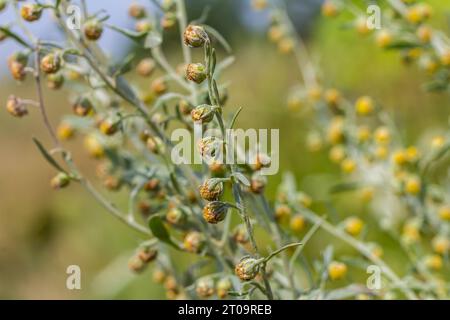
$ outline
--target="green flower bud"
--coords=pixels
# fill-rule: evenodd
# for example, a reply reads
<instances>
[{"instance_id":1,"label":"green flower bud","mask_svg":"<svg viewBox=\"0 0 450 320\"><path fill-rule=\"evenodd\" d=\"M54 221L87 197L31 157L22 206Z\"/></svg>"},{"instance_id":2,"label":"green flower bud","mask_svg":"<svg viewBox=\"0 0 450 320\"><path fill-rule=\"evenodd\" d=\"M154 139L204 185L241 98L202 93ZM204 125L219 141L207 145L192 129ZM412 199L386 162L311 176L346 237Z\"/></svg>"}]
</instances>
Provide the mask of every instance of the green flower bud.
<instances>
[{"instance_id":1,"label":"green flower bud","mask_svg":"<svg viewBox=\"0 0 450 320\"><path fill-rule=\"evenodd\" d=\"M59 71L61 64L61 59L59 55L54 53L49 53L41 59L41 65L40 63L41 70L45 73L49 74L53 74Z\"/></svg>"},{"instance_id":2,"label":"green flower bud","mask_svg":"<svg viewBox=\"0 0 450 320\"><path fill-rule=\"evenodd\" d=\"M55 90L60 89L63 85L65 80L64 76L60 73L56 73L54 74L49 74L47 77L47 87L50 89Z\"/></svg>"},{"instance_id":3,"label":"green flower bud","mask_svg":"<svg viewBox=\"0 0 450 320\"><path fill-rule=\"evenodd\" d=\"M84 25L84 33L87 39L94 41L98 40L101 36L103 32L103 26L101 22L99 20L95 19L89 19Z\"/></svg>"},{"instance_id":4,"label":"green flower bud","mask_svg":"<svg viewBox=\"0 0 450 320\"><path fill-rule=\"evenodd\" d=\"M8 65L11 74L15 80L21 81L25 80L26 74L26 73L25 69L28 63L28 55L24 53L20 52L19 52L10 56L8 60Z\"/></svg>"},{"instance_id":5,"label":"green flower bud","mask_svg":"<svg viewBox=\"0 0 450 320\"><path fill-rule=\"evenodd\" d=\"M224 220L230 206L226 203L218 201L214 201L212 202L208 202L203 209L203 216L206 221L211 224L216 224Z\"/></svg>"},{"instance_id":6,"label":"green flower bud","mask_svg":"<svg viewBox=\"0 0 450 320\"><path fill-rule=\"evenodd\" d=\"M207 77L206 73L206 69L204 65L200 63L189 63L186 69L186 75L187 79L194 82L198 84L202 83L206 78Z\"/></svg>"},{"instance_id":7,"label":"green flower bud","mask_svg":"<svg viewBox=\"0 0 450 320\"><path fill-rule=\"evenodd\" d=\"M236 265L235 270L236 275L243 281L248 281L254 279L257 275L259 271L260 265L262 261L261 259L258 260L248 256L242 258L238 264Z\"/></svg>"},{"instance_id":8,"label":"green flower bud","mask_svg":"<svg viewBox=\"0 0 450 320\"><path fill-rule=\"evenodd\" d=\"M213 201L218 200L223 193L223 184L220 180L220 179L213 178L207 180L201 185L199 189L201 197L205 200L209 201Z\"/></svg>"},{"instance_id":9,"label":"green flower bud","mask_svg":"<svg viewBox=\"0 0 450 320\"><path fill-rule=\"evenodd\" d=\"M146 17L147 14L145 8L141 5L137 3L132 3L129 7L128 13L132 18L139 19Z\"/></svg>"},{"instance_id":10,"label":"green flower bud","mask_svg":"<svg viewBox=\"0 0 450 320\"><path fill-rule=\"evenodd\" d=\"M8 99L6 105L6 109L12 116L17 117L22 117L28 114L28 111L25 105L22 103L20 101L17 97L11 95Z\"/></svg>"},{"instance_id":11,"label":"green flower bud","mask_svg":"<svg viewBox=\"0 0 450 320\"><path fill-rule=\"evenodd\" d=\"M203 27L194 25L189 25L186 29L184 33L184 42L187 46L195 48L202 47L207 40L209 39L207 34Z\"/></svg>"},{"instance_id":12,"label":"green flower bud","mask_svg":"<svg viewBox=\"0 0 450 320\"><path fill-rule=\"evenodd\" d=\"M222 299L226 298L226 295L227 297L229 291L232 289L232 285L231 281L227 278L224 278L219 280L216 286L217 296Z\"/></svg>"},{"instance_id":13,"label":"green flower bud","mask_svg":"<svg viewBox=\"0 0 450 320\"><path fill-rule=\"evenodd\" d=\"M32 22L37 20L41 17L42 13L42 8L40 5L36 4L25 4L21 7L20 11L21 17L25 20L29 22Z\"/></svg>"},{"instance_id":14,"label":"green flower bud","mask_svg":"<svg viewBox=\"0 0 450 320\"><path fill-rule=\"evenodd\" d=\"M223 145L223 141L215 137L205 137L198 142L198 149L202 157L207 158L213 158L217 156L221 152Z\"/></svg>"},{"instance_id":15,"label":"green flower bud","mask_svg":"<svg viewBox=\"0 0 450 320\"><path fill-rule=\"evenodd\" d=\"M152 152L155 154L163 154L165 151L165 146L161 139L158 137L149 137L147 140L147 148Z\"/></svg>"},{"instance_id":16,"label":"green flower bud","mask_svg":"<svg viewBox=\"0 0 450 320\"><path fill-rule=\"evenodd\" d=\"M93 107L89 99L88 99L84 97L78 99L73 106L73 110L76 115L81 116L83 117L88 115L93 109Z\"/></svg>"},{"instance_id":17,"label":"green flower bud","mask_svg":"<svg viewBox=\"0 0 450 320\"><path fill-rule=\"evenodd\" d=\"M167 213L166 215L166 219L170 224L177 225L183 224L186 220L186 214L181 210L177 208L171 208Z\"/></svg>"},{"instance_id":18,"label":"green flower bud","mask_svg":"<svg viewBox=\"0 0 450 320\"><path fill-rule=\"evenodd\" d=\"M70 177L65 173L63 173L61 172L52 179L50 183L52 188L58 190L56 189L61 189L67 187L70 183Z\"/></svg>"},{"instance_id":19,"label":"green flower bud","mask_svg":"<svg viewBox=\"0 0 450 320\"><path fill-rule=\"evenodd\" d=\"M207 123L212 121L214 117L214 107L206 104L205 104L198 106L191 111L191 117L194 122L203 123Z\"/></svg>"}]
</instances>

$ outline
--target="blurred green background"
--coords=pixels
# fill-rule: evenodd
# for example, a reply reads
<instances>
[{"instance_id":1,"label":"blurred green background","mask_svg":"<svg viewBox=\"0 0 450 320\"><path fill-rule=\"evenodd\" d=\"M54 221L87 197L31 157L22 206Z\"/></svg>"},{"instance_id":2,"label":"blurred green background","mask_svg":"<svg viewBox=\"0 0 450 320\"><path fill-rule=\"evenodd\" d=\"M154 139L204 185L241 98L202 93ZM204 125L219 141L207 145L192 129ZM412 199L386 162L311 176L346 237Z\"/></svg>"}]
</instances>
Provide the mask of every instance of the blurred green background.
<instances>
[{"instance_id":1,"label":"blurred green background","mask_svg":"<svg viewBox=\"0 0 450 320\"><path fill-rule=\"evenodd\" d=\"M55 173L42 158L31 141L33 135L48 143L48 136L37 111L33 110L29 116L19 120L11 118L3 109L0 117L0 298L44 299L49 298L73 299L78 298L137 298L141 299L164 298L163 290L152 283L150 270L139 276L130 275L126 262L141 238L110 216L79 187L75 185L61 192L53 192L47 183ZM237 125L246 128L280 128L280 162L282 170L293 171L301 188L313 196L322 193L327 181L340 179L339 169L329 164L326 153L310 154L304 144L309 122L307 115L292 116L285 107L286 98L290 87L300 80L293 58L280 55L275 47L266 41L264 29L268 19L265 13L253 13L243 1L215 1L209 22L224 32L233 45L236 62L226 73L225 78L232 81L229 91L230 100L227 106L230 112L240 106L244 107ZM326 84L339 88L350 98L368 94L384 105L397 122L405 142L414 143L426 133L447 128L449 100L447 95L427 93L418 89L426 79L426 75L415 67L408 67L400 63L397 53L380 51L369 37L363 38L352 31L341 29L345 16L335 20L325 20L318 16L320 1L307 1L307 6L299 8L299 14L307 14L298 27L307 38L308 45L319 64ZM16 85L6 72L1 72L0 100L3 104L10 93L25 98L36 98L31 77L24 84ZM61 115L71 110L64 90L60 92L46 92L45 96L53 123L57 123ZM82 290L66 290L66 267L72 264L80 265L82 273ZM450 3L434 0L429 2L435 7L434 24L448 32L447 16L450 12ZM92 174L95 161L88 159L77 141L69 144L82 171ZM402 269L402 258L385 238L381 237L388 260L394 263L394 269ZM317 257L329 238L316 236L306 249L306 255ZM340 208L343 215L360 213L362 206L344 204ZM281 178L281 173L271 179L268 195L272 198L277 184ZM112 194L118 206L126 207L126 198ZM197 17L201 9L190 6L192 17ZM6 52L1 51L1 63L6 64ZM175 55L170 58L175 61L180 57ZM172 44L170 52L176 52Z\"/></svg>"}]
</instances>

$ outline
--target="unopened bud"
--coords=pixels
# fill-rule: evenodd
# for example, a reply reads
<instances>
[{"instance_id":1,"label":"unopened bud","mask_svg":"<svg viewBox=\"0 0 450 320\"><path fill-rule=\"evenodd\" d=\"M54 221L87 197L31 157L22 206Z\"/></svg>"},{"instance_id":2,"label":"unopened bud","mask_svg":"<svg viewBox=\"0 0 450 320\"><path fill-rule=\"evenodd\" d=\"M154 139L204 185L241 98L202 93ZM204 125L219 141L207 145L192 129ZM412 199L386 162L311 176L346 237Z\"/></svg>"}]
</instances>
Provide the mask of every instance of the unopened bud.
<instances>
[{"instance_id":1,"label":"unopened bud","mask_svg":"<svg viewBox=\"0 0 450 320\"><path fill-rule=\"evenodd\" d=\"M84 25L84 33L87 39L93 41L94 41L98 40L101 36L103 32L103 26L101 22L99 20L95 19L89 19Z\"/></svg>"},{"instance_id":2,"label":"unopened bud","mask_svg":"<svg viewBox=\"0 0 450 320\"><path fill-rule=\"evenodd\" d=\"M203 27L194 25L189 25L186 29L184 33L184 42L187 46L196 48L201 47L205 44L204 43L208 40L208 35L204 29Z\"/></svg>"},{"instance_id":3,"label":"unopened bud","mask_svg":"<svg viewBox=\"0 0 450 320\"><path fill-rule=\"evenodd\" d=\"M25 105L19 101L21 100L14 96L10 96L7 101L6 105L6 109L9 113L15 117L22 117L28 114L28 111Z\"/></svg>"},{"instance_id":4,"label":"unopened bud","mask_svg":"<svg viewBox=\"0 0 450 320\"><path fill-rule=\"evenodd\" d=\"M73 106L73 110L76 115L84 117L88 115L93 109L93 107L89 99L85 98L79 98L75 103Z\"/></svg>"},{"instance_id":5,"label":"unopened bud","mask_svg":"<svg viewBox=\"0 0 450 320\"><path fill-rule=\"evenodd\" d=\"M214 283L212 279L210 278L202 278L197 281L196 286L196 291L197 295L201 298L207 298L213 295L214 293Z\"/></svg>"},{"instance_id":6,"label":"unopened bud","mask_svg":"<svg viewBox=\"0 0 450 320\"><path fill-rule=\"evenodd\" d=\"M181 210L177 208L173 208L169 210L166 215L166 219L170 224L175 225L179 225L183 224L186 220L186 214Z\"/></svg>"},{"instance_id":7,"label":"unopened bud","mask_svg":"<svg viewBox=\"0 0 450 320\"><path fill-rule=\"evenodd\" d=\"M247 257L243 257L237 265L236 264L235 271L236 275L243 281L248 281L254 279L257 275L259 271L261 260L258 260L248 256Z\"/></svg>"},{"instance_id":8,"label":"unopened bud","mask_svg":"<svg viewBox=\"0 0 450 320\"><path fill-rule=\"evenodd\" d=\"M186 75L187 79L194 82L198 84L202 83L206 78L207 77L206 73L206 69L204 65L200 63L189 63L186 69Z\"/></svg>"},{"instance_id":9,"label":"unopened bud","mask_svg":"<svg viewBox=\"0 0 450 320\"><path fill-rule=\"evenodd\" d=\"M47 87L50 89L55 90L60 89L63 85L65 80L64 76L60 73L56 73L54 74L49 74L47 77Z\"/></svg>"},{"instance_id":10,"label":"unopened bud","mask_svg":"<svg viewBox=\"0 0 450 320\"><path fill-rule=\"evenodd\" d=\"M146 58L146 59L141 60L137 66L136 71L137 69L138 74L143 77L148 77L154 72L156 65L154 60L150 58Z\"/></svg>"},{"instance_id":11,"label":"unopened bud","mask_svg":"<svg viewBox=\"0 0 450 320\"><path fill-rule=\"evenodd\" d=\"M49 74L53 74L59 71L61 64L61 59L59 55L54 53L50 53L48 54L42 58L40 66L42 71L45 73Z\"/></svg>"},{"instance_id":12,"label":"unopened bud","mask_svg":"<svg viewBox=\"0 0 450 320\"><path fill-rule=\"evenodd\" d=\"M206 104L205 104L198 106L192 110L191 115L192 119L194 122L203 123L207 123L212 121L214 117L214 107Z\"/></svg>"},{"instance_id":13,"label":"unopened bud","mask_svg":"<svg viewBox=\"0 0 450 320\"><path fill-rule=\"evenodd\" d=\"M230 206L226 203L218 201L215 201L207 203L203 209L203 216L206 221L211 224L216 224L224 220Z\"/></svg>"},{"instance_id":14,"label":"unopened bud","mask_svg":"<svg viewBox=\"0 0 450 320\"><path fill-rule=\"evenodd\" d=\"M145 17L146 16L146 12L145 8L141 5L137 3L132 3L129 7L128 12L130 16L136 19L140 19Z\"/></svg>"},{"instance_id":15,"label":"unopened bud","mask_svg":"<svg viewBox=\"0 0 450 320\"><path fill-rule=\"evenodd\" d=\"M32 22L37 20L41 17L42 13L42 8L40 5L36 4L25 4L21 7L20 11L21 17L25 20L29 22Z\"/></svg>"},{"instance_id":16,"label":"unopened bud","mask_svg":"<svg viewBox=\"0 0 450 320\"><path fill-rule=\"evenodd\" d=\"M218 200L223 193L223 183L218 179L213 178L207 180L201 185L199 189L201 197L205 200L210 201Z\"/></svg>"},{"instance_id":17,"label":"unopened bud","mask_svg":"<svg viewBox=\"0 0 450 320\"><path fill-rule=\"evenodd\" d=\"M184 238L183 244L186 251L193 253L200 253L203 249L205 245L205 239L204 235L196 231L192 231L187 234Z\"/></svg>"},{"instance_id":18,"label":"unopened bud","mask_svg":"<svg viewBox=\"0 0 450 320\"><path fill-rule=\"evenodd\" d=\"M56 190L65 188L66 187L70 184L70 177L65 173L63 173L61 172L53 178L52 179L50 183L51 187Z\"/></svg>"}]
</instances>

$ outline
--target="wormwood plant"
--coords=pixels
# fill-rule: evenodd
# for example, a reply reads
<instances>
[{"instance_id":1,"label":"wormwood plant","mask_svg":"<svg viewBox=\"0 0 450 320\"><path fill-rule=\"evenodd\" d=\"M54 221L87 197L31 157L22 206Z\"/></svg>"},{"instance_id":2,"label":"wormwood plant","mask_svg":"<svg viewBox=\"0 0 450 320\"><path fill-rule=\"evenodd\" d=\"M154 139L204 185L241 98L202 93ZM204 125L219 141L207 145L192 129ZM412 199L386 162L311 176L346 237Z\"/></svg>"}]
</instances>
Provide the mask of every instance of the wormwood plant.
<instances>
[{"instance_id":1,"label":"wormwood plant","mask_svg":"<svg viewBox=\"0 0 450 320\"><path fill-rule=\"evenodd\" d=\"M308 106L314 110L315 127L307 141L314 152L329 147L331 159L340 165L350 180L335 187L333 192L358 189L366 201L385 205L382 225L410 258L411 268L402 274L396 273L382 257L382 248L365 236L363 219L354 216L335 226L312 210L313 199L296 188L292 175L286 174L276 196L267 198L264 193L266 180L260 171L270 165L270 156L257 150L239 150L231 144L227 129L234 128L240 109L233 115L226 114L227 85L219 82L220 75L232 61L231 55L220 61L215 50L219 44L230 55L229 45L218 32L203 22L203 18L188 22L184 0L154 1L155 12L133 2L128 14L136 20L136 31L109 24L107 12L89 13L84 0L80 2L82 15L82 28L68 28L67 9L71 2L66 0L41 2L0 0L0 10L10 4L19 16L13 24L0 27L1 38L16 41L24 48L7 59L12 77L21 82L31 75L36 85L38 101L14 96L8 98L5 109L15 117L25 117L32 108L38 110L54 144L50 148L35 138L38 149L57 172L51 183L52 188L61 189L78 182L112 215L142 235L142 241L129 263L130 269L137 273L154 263L154 281L164 285L168 298L266 298L270 299L365 298L444 298L449 296L448 271L450 201L446 187L429 181L428 174L435 163L445 156L450 144L447 136L436 137L429 152L423 153L416 147L405 148L396 138L394 124L372 98L365 96L353 103L346 100L337 89L324 90L305 45L297 35L283 6L276 2L253 1L254 8L271 10L270 36L284 54L295 53L303 80L289 95L289 106L293 110ZM249 153L252 157L243 165L214 162L198 166L173 163L171 157L173 146L169 133L177 127L183 127L193 132L196 128L217 129L217 135L203 138L196 147L202 155ZM125 189L129 194L129 207L121 210L104 196L77 167L63 142L77 135L83 135L88 152L98 160L97 175L107 190ZM110 28L133 40L144 53L144 58L133 52L119 64L113 64L97 42L102 36L104 28ZM302 250L319 228L353 248L352 257L334 257L333 246L328 246L322 256L311 262L305 260ZM42 88L45 82L50 89L70 88L73 114L64 116L56 130L47 115L47 107ZM35 37L29 27L46 13L66 35L66 43L56 43ZM171 66L161 47L165 30L178 27L183 58L178 67ZM349 266L365 270L369 265L379 268L384 285L375 289L350 280L347 276ZM181 268L172 261L178 250L192 255L191 266ZM135 73L145 79L150 87L143 89L129 76ZM262 232L269 248L262 248L262 238L254 235L255 224ZM402 237L397 236L399 225L403 228ZM239 222L234 226L234 214ZM18 29L27 37L19 36Z\"/></svg>"}]
</instances>

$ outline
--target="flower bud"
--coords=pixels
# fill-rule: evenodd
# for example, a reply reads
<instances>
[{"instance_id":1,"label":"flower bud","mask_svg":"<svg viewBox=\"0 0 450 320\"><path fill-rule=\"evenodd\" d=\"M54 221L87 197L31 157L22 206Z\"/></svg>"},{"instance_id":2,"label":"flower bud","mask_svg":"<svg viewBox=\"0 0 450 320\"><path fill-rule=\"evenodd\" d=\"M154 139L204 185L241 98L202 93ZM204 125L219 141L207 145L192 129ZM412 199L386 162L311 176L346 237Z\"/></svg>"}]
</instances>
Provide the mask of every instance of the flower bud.
<instances>
[{"instance_id":1,"label":"flower bud","mask_svg":"<svg viewBox=\"0 0 450 320\"><path fill-rule=\"evenodd\" d=\"M158 252L156 249L152 248L143 248L138 252L137 256L142 262L147 263L154 261L157 257L158 256Z\"/></svg>"},{"instance_id":2,"label":"flower bud","mask_svg":"<svg viewBox=\"0 0 450 320\"><path fill-rule=\"evenodd\" d=\"M136 273L140 273L141 272L145 269L146 265L138 256L134 256L129 260L128 265L129 269L134 272Z\"/></svg>"},{"instance_id":3,"label":"flower bud","mask_svg":"<svg viewBox=\"0 0 450 320\"><path fill-rule=\"evenodd\" d=\"M6 105L6 109L9 113L15 117L22 117L28 114L28 111L25 105L22 103L20 101L17 97L11 95L8 99Z\"/></svg>"},{"instance_id":4,"label":"flower bud","mask_svg":"<svg viewBox=\"0 0 450 320\"><path fill-rule=\"evenodd\" d=\"M217 156L221 151L223 146L223 141L215 137L205 137L198 142L198 150L202 157L207 158L213 158Z\"/></svg>"},{"instance_id":5,"label":"flower bud","mask_svg":"<svg viewBox=\"0 0 450 320\"><path fill-rule=\"evenodd\" d=\"M109 136L113 135L118 131L119 127L118 122L113 119L109 118L105 119L103 119L100 123L99 128L102 133Z\"/></svg>"},{"instance_id":6,"label":"flower bud","mask_svg":"<svg viewBox=\"0 0 450 320\"><path fill-rule=\"evenodd\" d=\"M41 59L40 67L43 72L49 74L53 74L59 71L61 64L61 59L59 55L54 53L49 53Z\"/></svg>"},{"instance_id":7,"label":"flower bud","mask_svg":"<svg viewBox=\"0 0 450 320\"><path fill-rule=\"evenodd\" d=\"M297 233L303 230L303 229L305 225L305 221L304 217L300 214L296 214L291 218L290 223L290 227L293 232Z\"/></svg>"},{"instance_id":8,"label":"flower bud","mask_svg":"<svg viewBox=\"0 0 450 320\"><path fill-rule=\"evenodd\" d=\"M85 138L84 144L85 143L86 148L91 156L96 158L100 158L104 156L105 152L105 150L102 144L99 140L95 135L90 135Z\"/></svg>"},{"instance_id":9,"label":"flower bud","mask_svg":"<svg viewBox=\"0 0 450 320\"><path fill-rule=\"evenodd\" d=\"M267 154L261 153L259 153L255 156L252 166L255 171L258 171L262 169L262 168L266 168L270 166L271 164L271 159Z\"/></svg>"},{"instance_id":10,"label":"flower bud","mask_svg":"<svg viewBox=\"0 0 450 320\"><path fill-rule=\"evenodd\" d=\"M40 5L36 4L25 4L21 7L20 11L21 17L25 20L29 22L32 22L37 20L41 17L42 13L42 8Z\"/></svg>"},{"instance_id":11,"label":"flower bud","mask_svg":"<svg viewBox=\"0 0 450 320\"><path fill-rule=\"evenodd\" d=\"M424 263L426 267L432 270L436 270L435 271L442 269L443 265L443 261L442 257L436 254L432 254L434 255L429 255L424 258Z\"/></svg>"},{"instance_id":12,"label":"flower bud","mask_svg":"<svg viewBox=\"0 0 450 320\"><path fill-rule=\"evenodd\" d=\"M361 232L364 226L364 224L362 220L357 217L351 217L345 220L345 231L349 234L353 236L358 236Z\"/></svg>"},{"instance_id":13,"label":"flower bud","mask_svg":"<svg viewBox=\"0 0 450 320\"><path fill-rule=\"evenodd\" d=\"M161 25L163 29L169 29L175 26L177 21L177 18L175 14L168 12L170 13L166 13L161 19Z\"/></svg>"},{"instance_id":14,"label":"flower bud","mask_svg":"<svg viewBox=\"0 0 450 320\"><path fill-rule=\"evenodd\" d=\"M149 32L152 28L153 27L151 23L147 20L140 20L136 22L135 28L137 32L141 33L145 33Z\"/></svg>"},{"instance_id":15,"label":"flower bud","mask_svg":"<svg viewBox=\"0 0 450 320\"><path fill-rule=\"evenodd\" d=\"M64 76L60 73L56 73L54 74L49 74L47 77L47 87L50 89L55 90L60 89L63 85L65 80Z\"/></svg>"},{"instance_id":16,"label":"flower bud","mask_svg":"<svg viewBox=\"0 0 450 320\"><path fill-rule=\"evenodd\" d=\"M136 69L138 74L143 77L148 77L154 72L156 65L154 60L150 58L147 58L140 61Z\"/></svg>"},{"instance_id":17,"label":"flower bud","mask_svg":"<svg viewBox=\"0 0 450 320\"><path fill-rule=\"evenodd\" d=\"M103 26L102 24L99 20L95 19L89 19L84 25L84 33L87 39L93 41L94 41L98 40L101 36L103 32Z\"/></svg>"},{"instance_id":18,"label":"flower bud","mask_svg":"<svg viewBox=\"0 0 450 320\"><path fill-rule=\"evenodd\" d=\"M238 225L234 230L233 234L233 238L236 242L244 245L248 243L249 241L249 236L247 232L246 227L243 225Z\"/></svg>"},{"instance_id":19,"label":"flower bud","mask_svg":"<svg viewBox=\"0 0 450 320\"><path fill-rule=\"evenodd\" d=\"M104 187L111 191L117 191L121 188L122 184L122 180L114 176L110 175L105 178L103 182Z\"/></svg>"},{"instance_id":20,"label":"flower bud","mask_svg":"<svg viewBox=\"0 0 450 320\"><path fill-rule=\"evenodd\" d=\"M227 278L223 278L218 281L216 286L217 296L221 299L225 299L228 294L228 292L232 289L232 285L231 281Z\"/></svg>"},{"instance_id":21,"label":"flower bud","mask_svg":"<svg viewBox=\"0 0 450 320\"><path fill-rule=\"evenodd\" d=\"M166 81L162 78L158 78L160 79L155 79L151 84L151 90L154 94L159 95L164 94L167 90L167 86Z\"/></svg>"},{"instance_id":22,"label":"flower bud","mask_svg":"<svg viewBox=\"0 0 450 320\"><path fill-rule=\"evenodd\" d=\"M196 231L191 231L185 236L183 241L183 245L186 251L193 253L200 253L203 249L205 247L206 241L204 235Z\"/></svg>"},{"instance_id":23,"label":"flower bud","mask_svg":"<svg viewBox=\"0 0 450 320\"><path fill-rule=\"evenodd\" d=\"M75 132L75 131L74 127L70 124L66 122L63 122L58 126L57 131L57 135L60 140L68 140L74 136Z\"/></svg>"},{"instance_id":24,"label":"flower bud","mask_svg":"<svg viewBox=\"0 0 450 320\"><path fill-rule=\"evenodd\" d=\"M238 264L236 265L235 270L236 275L243 281L248 281L254 279L257 275L259 271L261 260L257 260L251 257L247 256L242 258Z\"/></svg>"},{"instance_id":25,"label":"flower bud","mask_svg":"<svg viewBox=\"0 0 450 320\"><path fill-rule=\"evenodd\" d=\"M361 97L356 101L355 106L356 112L360 115L364 116L365 115L369 115L374 109L374 104L373 99L367 96L363 96L365 97Z\"/></svg>"},{"instance_id":26,"label":"flower bud","mask_svg":"<svg viewBox=\"0 0 450 320\"><path fill-rule=\"evenodd\" d=\"M93 107L89 99L83 97L78 99L73 106L73 110L76 115L83 117L87 116L93 109Z\"/></svg>"},{"instance_id":27,"label":"flower bud","mask_svg":"<svg viewBox=\"0 0 450 320\"><path fill-rule=\"evenodd\" d=\"M254 174L251 179L250 184L250 191L255 194L262 194L267 184L267 178L259 174Z\"/></svg>"},{"instance_id":28,"label":"flower bud","mask_svg":"<svg viewBox=\"0 0 450 320\"><path fill-rule=\"evenodd\" d=\"M159 268L156 268L153 273L152 278L155 283L161 284L165 281L166 277L167 276L165 271Z\"/></svg>"},{"instance_id":29,"label":"flower bud","mask_svg":"<svg viewBox=\"0 0 450 320\"><path fill-rule=\"evenodd\" d=\"M207 77L206 73L206 69L205 66L201 63L189 63L186 69L186 78L189 80L194 82L198 84L202 83L206 78Z\"/></svg>"},{"instance_id":30,"label":"flower bud","mask_svg":"<svg viewBox=\"0 0 450 320\"><path fill-rule=\"evenodd\" d=\"M162 140L158 137L149 137L147 140L147 148L152 152L155 154L163 154L165 151L165 146Z\"/></svg>"},{"instance_id":31,"label":"flower bud","mask_svg":"<svg viewBox=\"0 0 450 320\"><path fill-rule=\"evenodd\" d=\"M175 225L179 225L183 224L186 220L186 214L181 210L177 208L172 208L167 212L166 217L166 219L170 224Z\"/></svg>"},{"instance_id":32,"label":"flower bud","mask_svg":"<svg viewBox=\"0 0 450 320\"><path fill-rule=\"evenodd\" d=\"M211 224L216 224L224 220L228 211L229 207L229 204L222 202L218 201L214 201L212 202L208 202L203 209L203 216L206 221Z\"/></svg>"},{"instance_id":33,"label":"flower bud","mask_svg":"<svg viewBox=\"0 0 450 320\"><path fill-rule=\"evenodd\" d=\"M206 180L202 185L201 185L199 189L201 197L205 200L209 201L213 201L218 200L223 193L223 183L219 180L214 178Z\"/></svg>"},{"instance_id":34,"label":"flower bud","mask_svg":"<svg viewBox=\"0 0 450 320\"><path fill-rule=\"evenodd\" d=\"M343 263L335 261L334 261L330 263L328 267L328 273L330 277L331 280L337 280L341 279L346 276L347 270L347 266Z\"/></svg>"},{"instance_id":35,"label":"flower bud","mask_svg":"<svg viewBox=\"0 0 450 320\"><path fill-rule=\"evenodd\" d=\"M267 5L267 0L252 0L252 7L253 9L258 11L266 9L268 4Z\"/></svg>"},{"instance_id":36,"label":"flower bud","mask_svg":"<svg viewBox=\"0 0 450 320\"><path fill-rule=\"evenodd\" d=\"M70 184L70 178L66 173L62 173L62 172L58 174L53 178L52 179L50 183L51 187L56 190L65 188L66 187Z\"/></svg>"},{"instance_id":37,"label":"flower bud","mask_svg":"<svg viewBox=\"0 0 450 320\"><path fill-rule=\"evenodd\" d=\"M202 278L197 281L196 286L196 292L199 298L207 298L213 295L214 293L214 283L212 279L210 278Z\"/></svg>"},{"instance_id":38,"label":"flower bud","mask_svg":"<svg viewBox=\"0 0 450 320\"><path fill-rule=\"evenodd\" d=\"M438 214L440 218L441 219L446 221L450 221L450 205L442 205L438 210Z\"/></svg>"},{"instance_id":39,"label":"flower bud","mask_svg":"<svg viewBox=\"0 0 450 320\"><path fill-rule=\"evenodd\" d=\"M11 74L15 80L21 81L25 80L26 74L25 68L26 68L28 61L28 55L24 54L25 53L18 52L9 57L8 61L8 65Z\"/></svg>"},{"instance_id":40,"label":"flower bud","mask_svg":"<svg viewBox=\"0 0 450 320\"><path fill-rule=\"evenodd\" d=\"M205 104L198 106L191 111L191 115L192 119L194 122L203 123L207 123L212 121L214 117L214 107L206 104Z\"/></svg>"},{"instance_id":41,"label":"flower bud","mask_svg":"<svg viewBox=\"0 0 450 320\"><path fill-rule=\"evenodd\" d=\"M178 106L180 113L184 115L190 115L193 109L193 107L187 100L183 99L179 101Z\"/></svg>"},{"instance_id":42,"label":"flower bud","mask_svg":"<svg viewBox=\"0 0 450 320\"><path fill-rule=\"evenodd\" d=\"M147 14L145 8L141 5L137 3L132 3L129 7L128 12L131 17L136 19L140 19L146 17Z\"/></svg>"},{"instance_id":43,"label":"flower bud","mask_svg":"<svg viewBox=\"0 0 450 320\"><path fill-rule=\"evenodd\" d=\"M205 43L209 39L207 34L203 27L194 25L189 25L186 29L184 33L184 42L187 46L195 48L202 47Z\"/></svg>"},{"instance_id":44,"label":"flower bud","mask_svg":"<svg viewBox=\"0 0 450 320\"><path fill-rule=\"evenodd\" d=\"M336 4L333 0L325 0L325 1L322 5L321 11L322 11L323 16L328 17L334 17L338 15L339 13L339 9Z\"/></svg>"}]
</instances>

